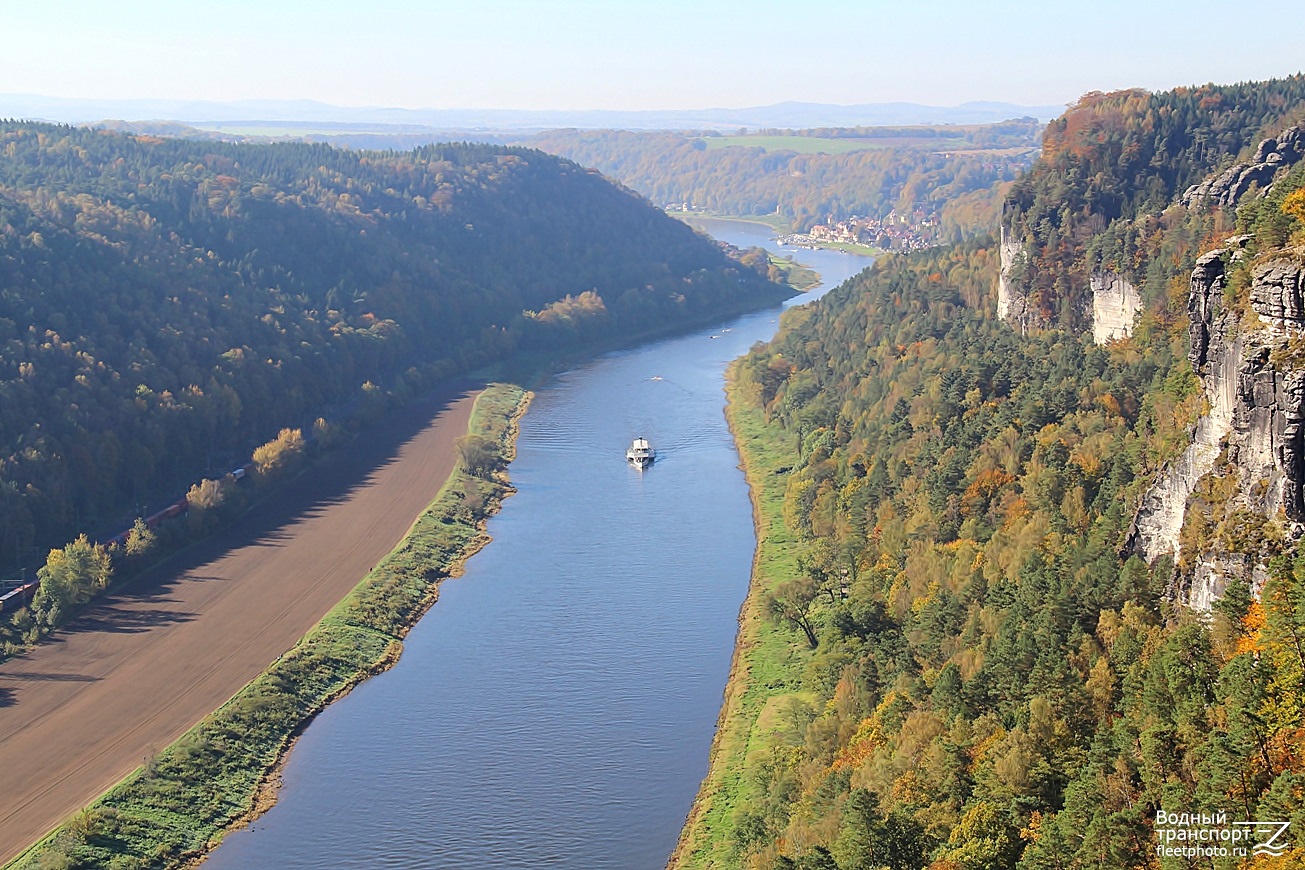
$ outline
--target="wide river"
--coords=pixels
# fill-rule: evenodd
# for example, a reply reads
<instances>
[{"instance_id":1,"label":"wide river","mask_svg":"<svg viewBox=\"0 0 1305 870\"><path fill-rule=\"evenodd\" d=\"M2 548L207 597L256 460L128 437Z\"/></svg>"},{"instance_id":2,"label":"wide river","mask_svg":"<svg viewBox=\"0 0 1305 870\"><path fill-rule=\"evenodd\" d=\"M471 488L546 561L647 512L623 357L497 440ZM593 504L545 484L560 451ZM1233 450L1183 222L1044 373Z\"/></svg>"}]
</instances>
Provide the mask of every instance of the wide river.
<instances>
[{"instance_id":1,"label":"wide river","mask_svg":"<svg viewBox=\"0 0 1305 870\"><path fill-rule=\"evenodd\" d=\"M522 425L510 476L518 490L487 525L494 542L469 561L464 577L443 583L438 602L410 634L395 668L364 683L319 716L295 745L276 806L248 829L231 834L205 864L216 870L315 868L560 868L651 870L664 867L703 775L731 659L738 610L746 592L755 540L747 489L722 411L725 365L774 333L779 310L771 308L702 331L607 355L556 376L540 387ZM805 302L870 264L868 258L829 251L788 251L823 275L823 288L793 301ZM762 225L714 221L701 223L712 234L737 245L776 248ZM626 464L623 451L634 437L646 436L659 452L657 462L643 473Z\"/></svg>"}]
</instances>

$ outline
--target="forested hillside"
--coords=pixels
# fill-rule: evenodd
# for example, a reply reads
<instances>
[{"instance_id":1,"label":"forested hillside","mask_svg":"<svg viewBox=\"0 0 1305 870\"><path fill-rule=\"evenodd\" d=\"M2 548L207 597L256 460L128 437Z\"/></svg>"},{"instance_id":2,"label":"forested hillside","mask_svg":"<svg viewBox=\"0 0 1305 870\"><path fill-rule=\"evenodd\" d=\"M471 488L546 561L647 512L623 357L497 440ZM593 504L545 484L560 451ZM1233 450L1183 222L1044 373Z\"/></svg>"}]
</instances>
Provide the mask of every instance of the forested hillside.
<instances>
[{"instance_id":1,"label":"forested hillside","mask_svg":"<svg viewBox=\"0 0 1305 870\"><path fill-rule=\"evenodd\" d=\"M1083 303L1090 268L1107 257L1145 286L1145 302L1129 337L1096 346L1078 308L1024 334L996 318L997 241L882 258L874 269L785 319L779 336L737 365L734 414L771 529L763 535L760 578L727 722L717 761L674 867L797 867L805 870L1298 867L1305 861L1305 655L1305 558L1281 515L1210 514L1227 479L1212 474L1190 501L1192 531L1263 560L1263 573L1234 580L1211 614L1197 613L1175 602L1175 562L1134 556L1129 531L1143 496L1164 467L1182 452L1207 404L1189 348L1189 286L1197 260L1236 230L1247 235L1239 270L1305 256L1305 172L1279 175L1269 198L1249 190L1239 210L1177 197L1305 115L1305 81L1090 96L1048 130L1043 159L1015 188L1005 210L1030 246L1028 279ZM1228 839L1234 830L1256 834L1240 856L1180 851ZM1251 313L1248 278L1220 285L1226 310ZM1292 822L1277 848L1251 861L1250 846L1270 838L1254 822ZM1259 367L1300 362L1287 344Z\"/></svg>"},{"instance_id":2,"label":"forested hillside","mask_svg":"<svg viewBox=\"0 0 1305 870\"><path fill-rule=\"evenodd\" d=\"M463 145L432 146L409 153L346 152L319 145L230 145L10 122L0 128L0 577L84 528L133 513L165 493L171 500L211 467L226 472L282 427L394 393L399 398L513 352L581 346L588 341L658 329L778 298L784 291L639 198L570 162L526 149Z\"/></svg>"},{"instance_id":3,"label":"forested hillside","mask_svg":"<svg viewBox=\"0 0 1305 870\"><path fill-rule=\"evenodd\" d=\"M1004 206L1003 221L1013 239L1024 245L1027 257L1017 278L1042 320L1075 329L1084 327L1089 271L1103 265L1162 283L1173 266L1160 257L1151 276L1150 246L1180 195L1265 137L1281 132L1305 98L1305 79L1299 76L1290 79L1154 93L1137 90L1110 94L1088 94L1046 129L1042 159L1015 184Z\"/></svg>"},{"instance_id":4,"label":"forested hillside","mask_svg":"<svg viewBox=\"0 0 1305 870\"><path fill-rule=\"evenodd\" d=\"M683 206L722 215L779 217L797 231L855 215L882 219L892 210L908 215L918 209L943 220L951 237L958 239L974 229L975 213L988 217L1002 197L996 186L1012 179L1029 164L1038 124L1031 119L977 127L865 128L794 131L766 131L741 137L699 136L690 133L562 130L533 137L530 144L598 169L662 205Z\"/></svg>"}]
</instances>

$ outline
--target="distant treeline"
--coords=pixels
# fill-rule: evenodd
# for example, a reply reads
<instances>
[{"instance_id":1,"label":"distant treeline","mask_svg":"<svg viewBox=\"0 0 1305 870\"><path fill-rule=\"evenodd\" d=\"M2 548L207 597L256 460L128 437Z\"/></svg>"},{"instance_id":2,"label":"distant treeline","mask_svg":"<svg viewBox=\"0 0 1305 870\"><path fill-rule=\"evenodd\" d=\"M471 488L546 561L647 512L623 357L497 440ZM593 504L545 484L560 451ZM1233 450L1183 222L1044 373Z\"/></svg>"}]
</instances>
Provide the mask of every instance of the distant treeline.
<instances>
[{"instance_id":1,"label":"distant treeline","mask_svg":"<svg viewBox=\"0 0 1305 870\"><path fill-rule=\"evenodd\" d=\"M1036 119L1026 117L993 124L868 126L848 127L824 127L804 129L762 128L747 131L750 136L799 136L826 139L888 139L961 140L970 148L997 148L1028 147L1036 144L1041 125ZM707 130L701 136L729 136L733 134Z\"/></svg>"},{"instance_id":2,"label":"distant treeline","mask_svg":"<svg viewBox=\"0 0 1305 870\"><path fill-rule=\"evenodd\" d=\"M979 209L985 221L994 219L1007 183L1031 163L1036 142L1036 122L1026 120L982 127L845 128L804 131L766 131L772 135L797 135L828 138L925 137L923 142L908 147L900 143L837 154L801 153L789 150L747 146L741 141L726 147L708 147L705 136L690 133L564 130L542 134L529 141L534 146L596 168L661 205L682 206L722 215L757 216L778 215L797 231L855 215L882 219L892 211L907 215L918 209L944 217L947 238L959 240L979 229L968 219L976 209L971 205L949 216L943 205L966 195L991 199L991 208ZM968 152L953 146L946 150L935 139L966 139L969 149L1029 149L1023 153Z\"/></svg>"},{"instance_id":3,"label":"distant treeline","mask_svg":"<svg viewBox=\"0 0 1305 870\"><path fill-rule=\"evenodd\" d=\"M345 411L383 392L409 396L467 369L517 352L560 348L708 317L713 312L779 297L783 291L639 198L570 162L528 149L442 144L403 154L350 152L309 144L243 145L136 136L58 126L0 122L0 577L81 531L139 514L143 504L181 492L209 468L225 470L280 430L333 407Z\"/></svg>"}]
</instances>

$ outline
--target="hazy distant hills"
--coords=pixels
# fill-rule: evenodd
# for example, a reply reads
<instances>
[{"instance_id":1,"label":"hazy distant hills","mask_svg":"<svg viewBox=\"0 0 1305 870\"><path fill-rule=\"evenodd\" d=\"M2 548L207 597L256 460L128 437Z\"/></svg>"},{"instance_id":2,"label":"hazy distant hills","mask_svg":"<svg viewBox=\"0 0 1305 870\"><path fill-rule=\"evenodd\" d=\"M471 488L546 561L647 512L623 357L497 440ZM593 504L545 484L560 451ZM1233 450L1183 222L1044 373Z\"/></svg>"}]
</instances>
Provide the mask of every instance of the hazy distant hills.
<instances>
[{"instance_id":1,"label":"hazy distant hills","mask_svg":"<svg viewBox=\"0 0 1305 870\"><path fill-rule=\"evenodd\" d=\"M539 130L565 127L619 129L705 129L842 127L937 123L969 124L995 122L1012 118L1035 117L1044 122L1060 115L1066 106L1024 106L1001 102L971 102L949 108L904 102L839 105L792 102L757 107L659 111L462 109L412 109L373 107L344 107L308 100L251 100L228 102L169 100L95 100L56 98L25 94L0 95L0 116L81 124L110 118L132 121L165 119L203 126L208 124L266 126L269 121L284 125L342 126L346 129L386 127L389 133L415 133L423 130Z\"/></svg>"}]
</instances>

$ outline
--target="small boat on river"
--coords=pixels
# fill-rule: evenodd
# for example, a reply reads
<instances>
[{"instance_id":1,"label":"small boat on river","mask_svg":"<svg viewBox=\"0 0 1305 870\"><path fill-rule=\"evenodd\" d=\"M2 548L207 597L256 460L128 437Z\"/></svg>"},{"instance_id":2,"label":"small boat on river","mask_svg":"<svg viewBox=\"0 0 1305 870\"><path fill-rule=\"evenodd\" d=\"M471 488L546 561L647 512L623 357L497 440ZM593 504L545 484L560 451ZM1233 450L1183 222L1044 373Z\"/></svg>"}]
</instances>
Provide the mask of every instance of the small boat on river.
<instances>
[{"instance_id":1,"label":"small boat on river","mask_svg":"<svg viewBox=\"0 0 1305 870\"><path fill-rule=\"evenodd\" d=\"M637 467L642 469L653 463L656 457L655 451L649 442L643 438L635 438L626 455L628 461Z\"/></svg>"}]
</instances>

